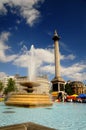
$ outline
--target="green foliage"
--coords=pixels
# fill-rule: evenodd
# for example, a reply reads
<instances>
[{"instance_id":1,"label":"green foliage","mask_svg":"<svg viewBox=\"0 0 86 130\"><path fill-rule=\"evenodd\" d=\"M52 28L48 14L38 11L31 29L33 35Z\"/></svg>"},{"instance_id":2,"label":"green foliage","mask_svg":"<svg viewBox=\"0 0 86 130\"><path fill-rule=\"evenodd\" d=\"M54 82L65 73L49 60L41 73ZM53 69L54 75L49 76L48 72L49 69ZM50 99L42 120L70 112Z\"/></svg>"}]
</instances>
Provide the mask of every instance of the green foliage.
<instances>
[{"instance_id":1,"label":"green foliage","mask_svg":"<svg viewBox=\"0 0 86 130\"><path fill-rule=\"evenodd\" d=\"M0 80L0 92L3 90L4 86L2 82Z\"/></svg>"},{"instance_id":2,"label":"green foliage","mask_svg":"<svg viewBox=\"0 0 86 130\"><path fill-rule=\"evenodd\" d=\"M68 82L65 86L65 91L68 95L72 95L74 93L72 88L70 84Z\"/></svg>"},{"instance_id":3,"label":"green foliage","mask_svg":"<svg viewBox=\"0 0 86 130\"><path fill-rule=\"evenodd\" d=\"M3 93L7 95L8 93L8 88L6 88L8 87L4 88L4 92Z\"/></svg>"},{"instance_id":4,"label":"green foliage","mask_svg":"<svg viewBox=\"0 0 86 130\"><path fill-rule=\"evenodd\" d=\"M9 79L8 80L7 86L4 90L4 94L8 94L9 93L17 90L15 83L15 81L11 78Z\"/></svg>"}]
</instances>

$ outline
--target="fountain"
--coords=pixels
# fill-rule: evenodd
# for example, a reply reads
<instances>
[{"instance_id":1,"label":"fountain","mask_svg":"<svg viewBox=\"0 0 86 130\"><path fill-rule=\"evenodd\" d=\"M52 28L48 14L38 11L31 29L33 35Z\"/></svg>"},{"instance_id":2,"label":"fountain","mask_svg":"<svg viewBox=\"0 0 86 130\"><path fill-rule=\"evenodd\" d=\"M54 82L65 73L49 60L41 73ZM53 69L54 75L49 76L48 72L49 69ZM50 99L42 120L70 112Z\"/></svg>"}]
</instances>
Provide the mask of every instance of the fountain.
<instances>
[{"instance_id":1,"label":"fountain","mask_svg":"<svg viewBox=\"0 0 86 130\"><path fill-rule=\"evenodd\" d=\"M41 78L36 76L37 71L36 64L36 60L34 52L35 49L33 45L32 45L29 53L30 55L30 63L28 63L29 67L28 68L28 79L27 77L26 81L20 81L19 84L23 86L24 87L22 87L24 91L11 94L11 95L5 103L7 105L21 106L32 107L44 106L48 106L52 105L52 102L49 95L49 92L43 91L43 87L45 86L46 88L49 87L49 83L46 78Z\"/></svg>"}]
</instances>

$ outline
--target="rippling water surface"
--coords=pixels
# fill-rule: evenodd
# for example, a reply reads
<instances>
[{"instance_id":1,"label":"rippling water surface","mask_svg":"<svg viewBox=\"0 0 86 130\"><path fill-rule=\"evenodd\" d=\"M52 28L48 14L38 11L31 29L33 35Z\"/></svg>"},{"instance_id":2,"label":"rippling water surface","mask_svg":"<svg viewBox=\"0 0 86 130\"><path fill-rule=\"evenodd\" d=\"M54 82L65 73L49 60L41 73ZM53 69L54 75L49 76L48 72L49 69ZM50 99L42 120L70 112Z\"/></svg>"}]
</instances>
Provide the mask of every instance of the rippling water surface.
<instances>
[{"instance_id":1,"label":"rippling water surface","mask_svg":"<svg viewBox=\"0 0 86 130\"><path fill-rule=\"evenodd\" d=\"M60 130L86 130L86 104L76 103L55 103L52 107L40 108L25 108L19 107L5 106L4 103L0 103L0 126L5 126L13 124L17 124L27 122L32 122L36 123L53 128Z\"/></svg>"}]
</instances>

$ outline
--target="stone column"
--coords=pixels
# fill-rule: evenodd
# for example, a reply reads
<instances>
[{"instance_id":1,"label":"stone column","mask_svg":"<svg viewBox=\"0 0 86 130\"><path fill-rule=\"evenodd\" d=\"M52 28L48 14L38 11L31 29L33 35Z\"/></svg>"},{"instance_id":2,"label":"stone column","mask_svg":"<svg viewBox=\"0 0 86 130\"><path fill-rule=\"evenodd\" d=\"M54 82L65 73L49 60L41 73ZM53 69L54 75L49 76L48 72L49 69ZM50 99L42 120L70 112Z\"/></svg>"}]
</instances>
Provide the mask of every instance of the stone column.
<instances>
[{"instance_id":1,"label":"stone column","mask_svg":"<svg viewBox=\"0 0 86 130\"><path fill-rule=\"evenodd\" d=\"M57 40L55 41L54 42L54 47L55 59L55 75L56 79L58 77L60 77L60 59L59 48L59 44Z\"/></svg>"},{"instance_id":2,"label":"stone column","mask_svg":"<svg viewBox=\"0 0 86 130\"><path fill-rule=\"evenodd\" d=\"M58 42L60 38L58 36L56 30L53 37L54 43L54 48L55 62L55 78L60 77L60 60L59 47L59 43Z\"/></svg>"},{"instance_id":3,"label":"stone column","mask_svg":"<svg viewBox=\"0 0 86 130\"><path fill-rule=\"evenodd\" d=\"M52 89L53 87L53 91L64 91L64 87L65 81L61 78L60 73L60 56L59 47L59 43L58 42L60 38L59 37L56 31L55 30L54 34L53 38L52 38L54 42L54 51L55 65L55 78L51 81L53 86Z\"/></svg>"}]
</instances>

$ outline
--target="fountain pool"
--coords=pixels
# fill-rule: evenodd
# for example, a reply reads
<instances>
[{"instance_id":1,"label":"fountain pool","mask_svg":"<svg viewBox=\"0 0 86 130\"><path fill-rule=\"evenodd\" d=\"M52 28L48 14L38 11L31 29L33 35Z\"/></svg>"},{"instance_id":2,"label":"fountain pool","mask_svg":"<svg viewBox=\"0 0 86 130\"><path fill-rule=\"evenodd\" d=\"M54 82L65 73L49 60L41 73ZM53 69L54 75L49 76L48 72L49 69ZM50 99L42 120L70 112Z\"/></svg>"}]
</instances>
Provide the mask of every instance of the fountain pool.
<instances>
[{"instance_id":1,"label":"fountain pool","mask_svg":"<svg viewBox=\"0 0 86 130\"><path fill-rule=\"evenodd\" d=\"M0 103L0 127L9 125L23 123L28 122L32 122L46 126L60 130L86 130L86 106L85 104L77 103L56 103L52 106L48 107L30 108L25 108L9 106L5 106L4 103Z\"/></svg>"}]
</instances>

